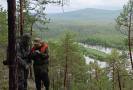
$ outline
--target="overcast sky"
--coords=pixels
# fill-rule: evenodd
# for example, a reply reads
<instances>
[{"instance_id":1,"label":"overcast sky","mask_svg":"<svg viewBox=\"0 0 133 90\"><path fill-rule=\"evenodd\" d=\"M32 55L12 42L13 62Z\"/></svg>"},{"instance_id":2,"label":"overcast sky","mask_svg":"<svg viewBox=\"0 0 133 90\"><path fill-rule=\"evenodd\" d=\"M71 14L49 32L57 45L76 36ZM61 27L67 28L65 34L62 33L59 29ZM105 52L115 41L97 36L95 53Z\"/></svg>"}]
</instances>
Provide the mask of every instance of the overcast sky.
<instances>
[{"instance_id":1,"label":"overcast sky","mask_svg":"<svg viewBox=\"0 0 133 90\"><path fill-rule=\"evenodd\" d=\"M70 11L81 9L88 8L96 8L100 9L115 10L122 9L123 5L127 3L128 0L67 0L71 2L67 3L69 4L64 6L64 10L65 12ZM49 13L53 13L62 12L62 7L61 6L53 5L48 5L47 8L47 12ZM6 1L8 0L0 0L0 4L2 4L5 8L6 6Z\"/></svg>"}]
</instances>

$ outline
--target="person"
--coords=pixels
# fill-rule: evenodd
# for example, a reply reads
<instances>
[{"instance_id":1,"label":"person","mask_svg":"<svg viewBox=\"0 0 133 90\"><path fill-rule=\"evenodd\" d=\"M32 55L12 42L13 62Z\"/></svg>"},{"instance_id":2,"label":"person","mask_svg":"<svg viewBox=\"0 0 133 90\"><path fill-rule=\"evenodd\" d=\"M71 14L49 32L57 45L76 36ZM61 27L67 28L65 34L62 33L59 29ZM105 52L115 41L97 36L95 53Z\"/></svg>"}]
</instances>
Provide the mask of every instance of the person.
<instances>
[{"instance_id":1,"label":"person","mask_svg":"<svg viewBox=\"0 0 133 90\"><path fill-rule=\"evenodd\" d=\"M31 62L28 56L29 56L30 50L30 46L31 38L29 34L24 34L20 39L20 41L18 41L17 46L17 54L18 68L18 90L27 90L27 81L28 77L29 69Z\"/></svg>"},{"instance_id":2,"label":"person","mask_svg":"<svg viewBox=\"0 0 133 90\"><path fill-rule=\"evenodd\" d=\"M27 86L28 72L29 67L31 63L29 57L28 58L30 51L30 44L31 38L29 34L24 34L24 35L19 38L21 39L17 39L16 48L17 52L16 56L18 69L17 68L18 74L17 80L18 84L18 90L27 90ZM9 60L7 60L3 61L3 64L5 65L9 65L11 64L7 61Z\"/></svg>"},{"instance_id":3,"label":"person","mask_svg":"<svg viewBox=\"0 0 133 90\"><path fill-rule=\"evenodd\" d=\"M30 57L33 61L34 62L33 64L34 72L35 80L36 88L37 90L41 90L41 81L44 85L46 90L49 90L49 85L50 83L48 73L48 63L49 65L48 57L49 59L48 50L48 45L46 43L42 42L43 41L39 38L35 38L34 43L34 45L32 49L31 50Z\"/></svg>"}]
</instances>

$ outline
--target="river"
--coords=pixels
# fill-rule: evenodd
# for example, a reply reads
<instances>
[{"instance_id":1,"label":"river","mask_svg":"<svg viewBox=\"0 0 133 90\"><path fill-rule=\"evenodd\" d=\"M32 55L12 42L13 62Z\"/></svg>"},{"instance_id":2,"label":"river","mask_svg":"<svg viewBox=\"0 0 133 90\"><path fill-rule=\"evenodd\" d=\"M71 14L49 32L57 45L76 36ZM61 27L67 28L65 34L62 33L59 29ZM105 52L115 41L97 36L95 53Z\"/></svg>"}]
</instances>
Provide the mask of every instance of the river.
<instances>
[{"instance_id":1,"label":"river","mask_svg":"<svg viewBox=\"0 0 133 90\"><path fill-rule=\"evenodd\" d=\"M106 48L102 46L94 45L96 46L88 45L80 43L80 45L84 46L86 49L89 48L97 50L108 54L112 52L111 51L114 49L112 48ZM107 62L103 62L99 60L96 60L98 64L101 68L103 68L107 67ZM94 59L87 56L84 56L85 60L86 60L86 64L89 64L91 62L95 62L95 60ZM123 53L121 52L123 51L119 50L118 49L119 53ZM128 51L125 52L128 53ZM129 60L128 58L129 62L131 61Z\"/></svg>"}]
</instances>

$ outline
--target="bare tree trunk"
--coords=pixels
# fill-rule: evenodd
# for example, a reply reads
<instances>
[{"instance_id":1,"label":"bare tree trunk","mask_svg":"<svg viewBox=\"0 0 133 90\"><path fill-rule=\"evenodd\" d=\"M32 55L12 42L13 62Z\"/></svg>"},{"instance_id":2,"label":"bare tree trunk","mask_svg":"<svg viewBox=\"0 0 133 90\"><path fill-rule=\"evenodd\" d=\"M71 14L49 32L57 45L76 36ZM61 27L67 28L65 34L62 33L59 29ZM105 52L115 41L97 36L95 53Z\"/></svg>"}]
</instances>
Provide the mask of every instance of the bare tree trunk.
<instances>
[{"instance_id":1,"label":"bare tree trunk","mask_svg":"<svg viewBox=\"0 0 133 90\"><path fill-rule=\"evenodd\" d=\"M55 86L54 88L55 84L54 85L55 82L53 77L53 90L55 90Z\"/></svg>"},{"instance_id":2,"label":"bare tree trunk","mask_svg":"<svg viewBox=\"0 0 133 90\"><path fill-rule=\"evenodd\" d=\"M8 6L8 54L7 59L9 63L9 90L18 90L17 79L17 68L16 53L16 47L15 49L16 45L15 46L16 42L16 23L15 25L16 19L16 0L7 0Z\"/></svg>"},{"instance_id":3,"label":"bare tree trunk","mask_svg":"<svg viewBox=\"0 0 133 90\"><path fill-rule=\"evenodd\" d=\"M33 80L33 76L32 69L33 67L31 65L29 71L30 75L30 79L31 77ZM33 27L33 23L31 26L31 30L30 34L32 37L33 33L32 35ZM30 48L32 48L32 44L31 43Z\"/></svg>"},{"instance_id":4,"label":"bare tree trunk","mask_svg":"<svg viewBox=\"0 0 133 90\"><path fill-rule=\"evenodd\" d=\"M20 0L20 34L22 37L23 33L24 22L23 15L23 4L24 4L23 0Z\"/></svg>"},{"instance_id":5,"label":"bare tree trunk","mask_svg":"<svg viewBox=\"0 0 133 90\"><path fill-rule=\"evenodd\" d=\"M90 81L92 81L92 75L90 73L90 77L89 75L90 78ZM92 84L90 87L90 90L93 90Z\"/></svg>"},{"instance_id":6,"label":"bare tree trunk","mask_svg":"<svg viewBox=\"0 0 133 90\"><path fill-rule=\"evenodd\" d=\"M121 83L119 70L117 68L117 78L118 78L119 90L122 90L122 88L121 85L122 87Z\"/></svg>"},{"instance_id":7,"label":"bare tree trunk","mask_svg":"<svg viewBox=\"0 0 133 90\"><path fill-rule=\"evenodd\" d=\"M95 74L98 85L99 90L103 90L101 88L101 82L99 81L98 68L96 66L95 70ZM100 84L100 85L99 86L99 84Z\"/></svg>"},{"instance_id":8,"label":"bare tree trunk","mask_svg":"<svg viewBox=\"0 0 133 90\"><path fill-rule=\"evenodd\" d=\"M20 32L20 16L16 16L18 17L17 29L15 30L18 32L16 32L18 36Z\"/></svg>"},{"instance_id":9,"label":"bare tree trunk","mask_svg":"<svg viewBox=\"0 0 133 90\"><path fill-rule=\"evenodd\" d=\"M65 67L65 71L64 84L64 90L67 90L67 79L68 69L67 60L68 60L66 55L66 62Z\"/></svg>"},{"instance_id":10,"label":"bare tree trunk","mask_svg":"<svg viewBox=\"0 0 133 90\"><path fill-rule=\"evenodd\" d=\"M64 79L64 90L67 90L67 81L68 69L68 43L67 41L66 45L65 49L66 47L65 54L66 52L65 61L65 71L64 76L65 74Z\"/></svg>"},{"instance_id":11,"label":"bare tree trunk","mask_svg":"<svg viewBox=\"0 0 133 90\"><path fill-rule=\"evenodd\" d=\"M30 34L32 37L33 33L33 27L34 23L32 21L31 28Z\"/></svg>"},{"instance_id":12,"label":"bare tree trunk","mask_svg":"<svg viewBox=\"0 0 133 90\"><path fill-rule=\"evenodd\" d=\"M113 63L113 73L112 71L113 75L112 77L114 78L112 78L113 80L113 90L115 90L115 68Z\"/></svg>"},{"instance_id":13,"label":"bare tree trunk","mask_svg":"<svg viewBox=\"0 0 133 90\"><path fill-rule=\"evenodd\" d=\"M57 86L57 90L59 90L59 83L58 83L60 76L59 78L59 73L57 73L57 84L56 82Z\"/></svg>"},{"instance_id":14,"label":"bare tree trunk","mask_svg":"<svg viewBox=\"0 0 133 90\"><path fill-rule=\"evenodd\" d=\"M129 27L128 34L128 43L129 51L129 55L131 63L132 69L133 71L133 63L132 56L131 43L131 30L132 18L132 13L130 11L129 21L129 25L128 29Z\"/></svg>"}]
</instances>

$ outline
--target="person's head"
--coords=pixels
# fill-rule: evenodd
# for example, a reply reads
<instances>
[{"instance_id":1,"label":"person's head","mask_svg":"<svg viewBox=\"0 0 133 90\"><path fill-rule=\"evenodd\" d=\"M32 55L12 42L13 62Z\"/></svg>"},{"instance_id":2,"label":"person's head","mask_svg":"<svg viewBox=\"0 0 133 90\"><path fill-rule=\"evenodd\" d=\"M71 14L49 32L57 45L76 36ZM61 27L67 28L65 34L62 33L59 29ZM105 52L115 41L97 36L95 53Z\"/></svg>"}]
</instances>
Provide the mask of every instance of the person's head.
<instances>
[{"instance_id":1,"label":"person's head","mask_svg":"<svg viewBox=\"0 0 133 90\"><path fill-rule=\"evenodd\" d=\"M37 48L41 47L42 43L42 40L39 38L35 38L33 42L35 48Z\"/></svg>"},{"instance_id":2,"label":"person's head","mask_svg":"<svg viewBox=\"0 0 133 90\"><path fill-rule=\"evenodd\" d=\"M45 43L42 39L41 41L41 44L42 46L46 44Z\"/></svg>"},{"instance_id":3,"label":"person's head","mask_svg":"<svg viewBox=\"0 0 133 90\"><path fill-rule=\"evenodd\" d=\"M23 45L28 46L31 44L31 38L30 34L27 33L25 34L21 37L21 41Z\"/></svg>"}]
</instances>

